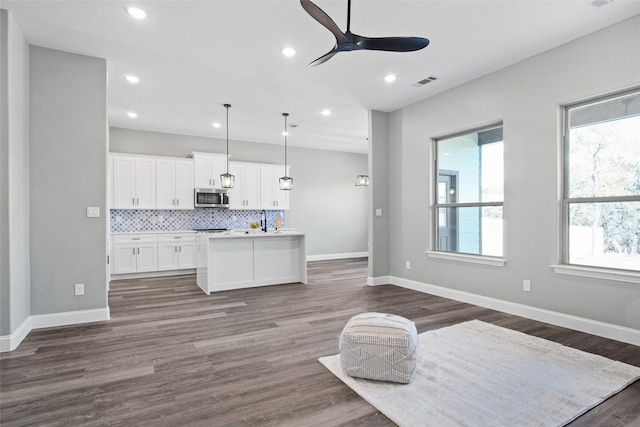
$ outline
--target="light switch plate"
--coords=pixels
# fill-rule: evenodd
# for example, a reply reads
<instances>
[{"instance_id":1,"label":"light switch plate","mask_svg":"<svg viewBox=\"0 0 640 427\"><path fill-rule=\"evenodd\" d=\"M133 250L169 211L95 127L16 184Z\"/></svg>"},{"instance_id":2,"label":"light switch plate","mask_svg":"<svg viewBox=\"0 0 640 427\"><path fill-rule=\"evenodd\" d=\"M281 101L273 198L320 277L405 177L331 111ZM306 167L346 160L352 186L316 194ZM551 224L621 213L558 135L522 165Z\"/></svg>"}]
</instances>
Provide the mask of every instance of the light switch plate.
<instances>
[{"instance_id":1,"label":"light switch plate","mask_svg":"<svg viewBox=\"0 0 640 427\"><path fill-rule=\"evenodd\" d=\"M86 210L86 216L89 218L96 218L100 217L100 208L98 207L87 207Z\"/></svg>"},{"instance_id":2,"label":"light switch plate","mask_svg":"<svg viewBox=\"0 0 640 427\"><path fill-rule=\"evenodd\" d=\"M377 209L375 210L375 214L377 217L381 217L382 215L382 209Z\"/></svg>"}]
</instances>

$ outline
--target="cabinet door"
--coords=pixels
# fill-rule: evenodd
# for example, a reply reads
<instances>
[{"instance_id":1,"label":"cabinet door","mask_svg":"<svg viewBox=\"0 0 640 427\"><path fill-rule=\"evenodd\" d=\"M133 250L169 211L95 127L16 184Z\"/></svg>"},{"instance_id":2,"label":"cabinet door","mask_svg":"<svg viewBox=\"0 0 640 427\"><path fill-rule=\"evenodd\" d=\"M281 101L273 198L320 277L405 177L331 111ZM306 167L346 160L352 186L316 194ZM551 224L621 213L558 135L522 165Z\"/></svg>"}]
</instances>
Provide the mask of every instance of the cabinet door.
<instances>
[{"instance_id":1,"label":"cabinet door","mask_svg":"<svg viewBox=\"0 0 640 427\"><path fill-rule=\"evenodd\" d=\"M231 209L246 209L246 204L244 198L242 187L244 180L243 178L244 168L242 165L231 163L229 168L232 175L235 175L234 186L233 188L229 189L229 200Z\"/></svg>"},{"instance_id":2,"label":"cabinet door","mask_svg":"<svg viewBox=\"0 0 640 427\"><path fill-rule=\"evenodd\" d=\"M213 186L216 188L222 188L221 185L220 175L226 173L227 164L226 159L226 155L215 155L217 156L212 156L211 161L211 165Z\"/></svg>"},{"instance_id":3,"label":"cabinet door","mask_svg":"<svg viewBox=\"0 0 640 427\"><path fill-rule=\"evenodd\" d=\"M194 166L192 161L187 160L181 161L176 159L175 164L175 191L176 209L194 209Z\"/></svg>"},{"instance_id":4,"label":"cabinet door","mask_svg":"<svg viewBox=\"0 0 640 427\"><path fill-rule=\"evenodd\" d=\"M156 207L159 209L172 209L176 208L175 186L176 178L176 174L175 161L171 160L156 160Z\"/></svg>"},{"instance_id":5,"label":"cabinet door","mask_svg":"<svg viewBox=\"0 0 640 427\"><path fill-rule=\"evenodd\" d=\"M137 265L137 271L140 272L153 271L157 271L157 249L158 245L156 243L142 244L142 243L137 245L136 249L137 257L136 261Z\"/></svg>"},{"instance_id":6,"label":"cabinet door","mask_svg":"<svg viewBox=\"0 0 640 427\"><path fill-rule=\"evenodd\" d=\"M179 247L178 256L179 259L178 268L183 269L196 268L196 241L192 242L184 242L180 243Z\"/></svg>"},{"instance_id":7,"label":"cabinet door","mask_svg":"<svg viewBox=\"0 0 640 427\"><path fill-rule=\"evenodd\" d=\"M133 244L122 244L120 245L114 245L112 262L114 263L113 270L113 274L123 274L136 272L136 269L137 245Z\"/></svg>"},{"instance_id":8,"label":"cabinet door","mask_svg":"<svg viewBox=\"0 0 640 427\"><path fill-rule=\"evenodd\" d=\"M156 160L152 158L135 158L135 186L136 208L141 209L156 209L156 202L155 198L156 194L156 175L155 170Z\"/></svg>"},{"instance_id":9,"label":"cabinet door","mask_svg":"<svg viewBox=\"0 0 640 427\"><path fill-rule=\"evenodd\" d=\"M166 270L174 270L178 268L178 248L179 246L175 243L158 243L158 263L157 268L159 271Z\"/></svg>"},{"instance_id":10,"label":"cabinet door","mask_svg":"<svg viewBox=\"0 0 640 427\"><path fill-rule=\"evenodd\" d=\"M210 157L205 155L200 155L194 154L194 182L195 188L213 188L214 185L212 181L212 177L213 173L212 168L212 162Z\"/></svg>"},{"instance_id":11,"label":"cabinet door","mask_svg":"<svg viewBox=\"0 0 640 427\"><path fill-rule=\"evenodd\" d=\"M274 186L274 180L277 180L275 168L271 166L261 166L261 184L260 199L261 209L265 209L270 210L276 209L275 204L274 189L276 184Z\"/></svg>"},{"instance_id":12,"label":"cabinet door","mask_svg":"<svg viewBox=\"0 0 640 427\"><path fill-rule=\"evenodd\" d=\"M261 209L260 198L260 194L261 190L260 185L260 165L254 165L244 164L243 189L244 199L246 200L245 209Z\"/></svg>"},{"instance_id":13,"label":"cabinet door","mask_svg":"<svg viewBox=\"0 0 640 427\"><path fill-rule=\"evenodd\" d=\"M112 207L116 209L131 209L135 208L135 159L128 157L113 156L113 163L112 188L113 194L113 202Z\"/></svg>"}]
</instances>

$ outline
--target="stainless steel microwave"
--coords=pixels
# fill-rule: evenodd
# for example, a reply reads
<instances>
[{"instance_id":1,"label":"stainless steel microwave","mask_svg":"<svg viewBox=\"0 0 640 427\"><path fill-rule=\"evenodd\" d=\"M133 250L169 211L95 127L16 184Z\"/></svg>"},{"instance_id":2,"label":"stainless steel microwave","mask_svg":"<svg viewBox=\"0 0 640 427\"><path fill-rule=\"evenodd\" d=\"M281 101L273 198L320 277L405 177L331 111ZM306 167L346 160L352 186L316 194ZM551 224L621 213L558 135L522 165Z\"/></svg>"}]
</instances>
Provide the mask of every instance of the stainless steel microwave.
<instances>
[{"instance_id":1,"label":"stainless steel microwave","mask_svg":"<svg viewBox=\"0 0 640 427\"><path fill-rule=\"evenodd\" d=\"M229 208L229 201L228 190L219 189L201 188L196 188L194 191L194 203L195 207L224 208Z\"/></svg>"}]
</instances>

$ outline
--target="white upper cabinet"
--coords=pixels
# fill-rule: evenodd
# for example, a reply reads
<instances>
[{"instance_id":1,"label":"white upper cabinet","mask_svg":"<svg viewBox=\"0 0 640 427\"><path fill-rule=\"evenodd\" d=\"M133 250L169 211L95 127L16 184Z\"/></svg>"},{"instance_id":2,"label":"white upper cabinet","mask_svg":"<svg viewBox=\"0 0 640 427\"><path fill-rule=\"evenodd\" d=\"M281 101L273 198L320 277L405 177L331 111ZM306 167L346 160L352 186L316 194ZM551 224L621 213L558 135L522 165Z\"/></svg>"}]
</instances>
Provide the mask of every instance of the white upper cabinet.
<instances>
[{"instance_id":1,"label":"white upper cabinet","mask_svg":"<svg viewBox=\"0 0 640 427\"><path fill-rule=\"evenodd\" d=\"M194 166L194 176L195 188L221 188L220 175L226 173L226 155L222 154L204 153L199 153L193 152Z\"/></svg>"},{"instance_id":2,"label":"white upper cabinet","mask_svg":"<svg viewBox=\"0 0 640 427\"><path fill-rule=\"evenodd\" d=\"M156 180L157 196L156 205L157 209L194 209L194 168L193 161L189 160L163 159L156 159Z\"/></svg>"},{"instance_id":3,"label":"white upper cabinet","mask_svg":"<svg viewBox=\"0 0 640 427\"><path fill-rule=\"evenodd\" d=\"M279 186L279 179L284 173L284 167L275 165L261 165L261 209L270 210L289 210L289 191L281 190ZM289 176L289 168L288 166L286 175Z\"/></svg>"},{"instance_id":4,"label":"white upper cabinet","mask_svg":"<svg viewBox=\"0 0 640 427\"><path fill-rule=\"evenodd\" d=\"M260 195L261 189L261 181L260 164L251 163L230 162L230 173L235 175L234 187L229 192L230 209L261 209Z\"/></svg>"},{"instance_id":5,"label":"white upper cabinet","mask_svg":"<svg viewBox=\"0 0 640 427\"><path fill-rule=\"evenodd\" d=\"M113 204L110 208L119 209L156 209L156 170L155 172L156 160L153 158L121 156L113 156L113 184L112 188L113 194Z\"/></svg>"}]
</instances>

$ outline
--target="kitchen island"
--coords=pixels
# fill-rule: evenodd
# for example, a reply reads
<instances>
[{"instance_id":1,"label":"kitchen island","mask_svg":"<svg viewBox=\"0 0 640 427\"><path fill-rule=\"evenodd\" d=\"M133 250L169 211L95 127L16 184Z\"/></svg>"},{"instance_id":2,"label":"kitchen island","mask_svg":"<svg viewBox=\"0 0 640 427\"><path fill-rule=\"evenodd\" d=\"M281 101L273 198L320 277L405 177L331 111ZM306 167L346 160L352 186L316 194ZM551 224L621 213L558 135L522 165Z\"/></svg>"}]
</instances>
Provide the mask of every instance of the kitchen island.
<instances>
[{"instance_id":1,"label":"kitchen island","mask_svg":"<svg viewBox=\"0 0 640 427\"><path fill-rule=\"evenodd\" d=\"M286 231L252 232L236 231L218 233L196 233L197 255L197 284L207 294L218 291L288 283L307 283L307 269L305 239L305 233Z\"/></svg>"}]
</instances>

